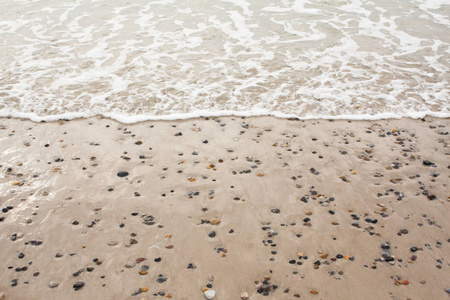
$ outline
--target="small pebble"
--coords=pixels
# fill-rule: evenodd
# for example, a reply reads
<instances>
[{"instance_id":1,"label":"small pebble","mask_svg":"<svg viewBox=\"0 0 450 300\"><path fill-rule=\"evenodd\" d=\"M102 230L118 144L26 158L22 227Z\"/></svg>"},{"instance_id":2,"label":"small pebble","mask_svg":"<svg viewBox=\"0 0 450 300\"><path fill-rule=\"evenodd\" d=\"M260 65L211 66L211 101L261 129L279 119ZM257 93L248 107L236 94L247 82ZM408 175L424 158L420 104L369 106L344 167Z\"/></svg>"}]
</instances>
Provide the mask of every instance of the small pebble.
<instances>
[{"instance_id":1,"label":"small pebble","mask_svg":"<svg viewBox=\"0 0 450 300\"><path fill-rule=\"evenodd\" d=\"M120 177L125 177L129 175L130 174L126 171L121 171L117 173L117 176Z\"/></svg>"},{"instance_id":2,"label":"small pebble","mask_svg":"<svg viewBox=\"0 0 450 300\"><path fill-rule=\"evenodd\" d=\"M77 282L76 281L73 285L73 287L76 291L77 290L81 289L84 285L84 282L80 281Z\"/></svg>"},{"instance_id":3,"label":"small pebble","mask_svg":"<svg viewBox=\"0 0 450 300\"><path fill-rule=\"evenodd\" d=\"M216 295L216 292L214 290L210 289L209 289L205 291L204 294L205 298L209 300L214 299Z\"/></svg>"},{"instance_id":4,"label":"small pebble","mask_svg":"<svg viewBox=\"0 0 450 300\"><path fill-rule=\"evenodd\" d=\"M110 246L114 246L118 244L118 241L116 240L109 240L107 244Z\"/></svg>"}]
</instances>

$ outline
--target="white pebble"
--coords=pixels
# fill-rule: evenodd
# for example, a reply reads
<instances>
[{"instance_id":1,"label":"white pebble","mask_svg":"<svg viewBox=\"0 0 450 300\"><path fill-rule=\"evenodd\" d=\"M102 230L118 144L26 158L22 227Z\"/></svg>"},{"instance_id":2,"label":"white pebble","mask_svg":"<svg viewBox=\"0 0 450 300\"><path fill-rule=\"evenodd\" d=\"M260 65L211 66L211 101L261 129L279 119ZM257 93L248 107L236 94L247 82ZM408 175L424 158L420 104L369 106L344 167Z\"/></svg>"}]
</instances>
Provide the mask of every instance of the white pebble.
<instances>
[{"instance_id":1,"label":"white pebble","mask_svg":"<svg viewBox=\"0 0 450 300\"><path fill-rule=\"evenodd\" d=\"M216 294L216 292L214 290L210 289L204 292L205 298L209 300L214 299L214 298Z\"/></svg>"}]
</instances>

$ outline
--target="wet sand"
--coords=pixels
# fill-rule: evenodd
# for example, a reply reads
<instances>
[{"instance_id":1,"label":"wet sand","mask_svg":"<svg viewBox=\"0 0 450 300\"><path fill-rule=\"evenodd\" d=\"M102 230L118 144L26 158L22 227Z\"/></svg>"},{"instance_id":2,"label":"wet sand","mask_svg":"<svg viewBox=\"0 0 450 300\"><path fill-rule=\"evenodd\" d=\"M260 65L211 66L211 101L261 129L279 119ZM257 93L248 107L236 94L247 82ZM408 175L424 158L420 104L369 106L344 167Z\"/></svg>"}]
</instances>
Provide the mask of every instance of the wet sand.
<instances>
[{"instance_id":1,"label":"wet sand","mask_svg":"<svg viewBox=\"0 0 450 300\"><path fill-rule=\"evenodd\" d=\"M0 299L202 299L215 293L215 299L439 299L448 299L450 250L449 127L449 119L354 121L303 121L261 117L250 118L225 117L123 124L109 119L95 118L43 123L17 119L0 119L1 196L0 201Z\"/></svg>"}]
</instances>

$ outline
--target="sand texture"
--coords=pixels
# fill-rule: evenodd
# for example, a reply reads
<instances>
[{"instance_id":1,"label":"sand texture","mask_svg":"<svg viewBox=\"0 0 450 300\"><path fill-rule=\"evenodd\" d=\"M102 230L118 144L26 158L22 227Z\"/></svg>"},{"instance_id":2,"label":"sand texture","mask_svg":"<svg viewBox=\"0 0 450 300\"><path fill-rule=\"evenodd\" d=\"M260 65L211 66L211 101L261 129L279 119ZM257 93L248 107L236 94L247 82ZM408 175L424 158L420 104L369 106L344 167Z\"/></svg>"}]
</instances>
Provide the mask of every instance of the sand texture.
<instances>
[{"instance_id":1,"label":"sand texture","mask_svg":"<svg viewBox=\"0 0 450 300\"><path fill-rule=\"evenodd\" d=\"M450 288L450 254L449 119L357 121L304 121L259 117L252 118L225 117L219 118L145 122L130 125L100 118L44 123L15 119L0 119L0 219L0 299L203 299L207 296L216 299L326 299L450 299L446 289Z\"/></svg>"}]
</instances>

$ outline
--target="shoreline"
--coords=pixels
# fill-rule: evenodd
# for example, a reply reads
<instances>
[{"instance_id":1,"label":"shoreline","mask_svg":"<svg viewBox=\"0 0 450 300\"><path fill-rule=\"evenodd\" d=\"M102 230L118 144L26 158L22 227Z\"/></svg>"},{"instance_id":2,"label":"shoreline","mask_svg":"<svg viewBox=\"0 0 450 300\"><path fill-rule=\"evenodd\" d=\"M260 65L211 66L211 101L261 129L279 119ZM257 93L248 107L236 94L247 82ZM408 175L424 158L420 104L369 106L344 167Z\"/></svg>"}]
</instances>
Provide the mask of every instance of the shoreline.
<instances>
[{"instance_id":1,"label":"shoreline","mask_svg":"<svg viewBox=\"0 0 450 300\"><path fill-rule=\"evenodd\" d=\"M248 118L271 117L283 120L308 121L326 121L330 120L337 121L374 121L407 119L418 120L429 118L444 119L450 119L450 113L434 111L416 112L412 115L410 113L403 115L399 115L395 113L367 114L357 115L359 114L335 115L337 116L330 115L318 117L313 115L300 116L275 112L271 112L267 110L260 110L251 112L225 111L212 112L210 111L200 111L195 113L163 115L158 116L146 115L132 115L111 113L86 116L82 113L69 114L65 115L36 116L34 113L19 113L18 117L10 114L4 115L0 114L0 119L17 119L28 120L37 123L82 120L94 118L109 119L124 124L136 124L144 122L148 122L165 121L169 122L179 120L186 121L205 118Z\"/></svg>"},{"instance_id":2,"label":"shoreline","mask_svg":"<svg viewBox=\"0 0 450 300\"><path fill-rule=\"evenodd\" d=\"M450 267L449 204L449 118L366 120L289 120L270 116L246 117L229 116L142 122L127 124L99 116L66 121L38 122L16 118L0 118L1 208L12 207L1 214L0 292L8 299L26 298L41 299L159 299L204 299L203 289L216 291L215 299L239 299L247 293L250 299L344 299L366 298L371 299L445 298L450 284L446 278ZM382 250L389 250L391 259L382 258ZM83 282L84 286L74 289L75 282Z\"/></svg>"}]
</instances>

